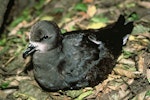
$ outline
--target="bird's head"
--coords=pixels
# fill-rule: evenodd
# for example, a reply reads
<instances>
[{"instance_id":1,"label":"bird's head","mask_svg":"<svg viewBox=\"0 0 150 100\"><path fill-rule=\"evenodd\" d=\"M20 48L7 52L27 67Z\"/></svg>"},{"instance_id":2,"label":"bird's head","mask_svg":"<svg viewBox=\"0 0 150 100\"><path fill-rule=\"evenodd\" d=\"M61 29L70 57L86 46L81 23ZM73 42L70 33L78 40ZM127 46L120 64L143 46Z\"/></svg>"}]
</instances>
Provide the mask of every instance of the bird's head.
<instances>
[{"instance_id":1,"label":"bird's head","mask_svg":"<svg viewBox=\"0 0 150 100\"><path fill-rule=\"evenodd\" d=\"M48 51L49 50L50 50L57 47L58 46L58 42L61 40L60 31L59 27L54 22L48 21L40 21L38 22L34 25L33 25L29 34L29 44L27 48L24 52L23 54L23 58L25 58L29 55L36 51L43 53Z\"/></svg>"}]
</instances>

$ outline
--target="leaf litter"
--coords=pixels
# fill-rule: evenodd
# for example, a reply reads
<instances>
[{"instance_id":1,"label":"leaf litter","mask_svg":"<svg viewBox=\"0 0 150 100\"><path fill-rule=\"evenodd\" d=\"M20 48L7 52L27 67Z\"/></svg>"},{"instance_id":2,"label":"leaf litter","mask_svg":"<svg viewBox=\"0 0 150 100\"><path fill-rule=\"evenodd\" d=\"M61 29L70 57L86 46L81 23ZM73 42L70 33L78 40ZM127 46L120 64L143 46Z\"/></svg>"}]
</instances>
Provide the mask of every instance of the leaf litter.
<instances>
[{"instance_id":1,"label":"leaf litter","mask_svg":"<svg viewBox=\"0 0 150 100\"><path fill-rule=\"evenodd\" d=\"M136 24L134 30L132 34L129 38L129 40L124 48L123 52L118 59L116 66L112 72L107 79L93 88L88 88L77 90L62 91L54 92L44 92L36 83L33 77L32 69L26 74L22 73L27 65L30 64L30 58L24 61L21 57L21 54L26 45L28 40L27 36L28 34L28 30L36 21L46 19L50 20L54 20L53 16L49 17L43 14L29 21L25 19L23 19L16 25L14 27L8 28L9 35L8 36L9 39L4 40L0 40L1 45L0 46L0 53L2 61L0 63L5 70L0 69L0 73L2 71L3 74L0 74L1 79L0 80L0 85L4 90L0 89L0 93L4 96L0 98L4 99L9 98L16 100L16 99L21 100L49 100L53 99L58 100L69 100L73 99L80 100L85 99L110 100L115 99L119 100L136 99L140 100L144 99L146 100L150 99L150 92L149 94L150 88L149 86L150 82L150 62L149 64L150 58L150 37L149 28L139 24ZM75 28L79 28L86 29L87 20L92 20L88 23L91 28L97 28L97 26L102 27L99 23L106 25L108 18L105 17L109 11L107 8L101 8L108 11L102 12L105 16L101 16L102 20L96 20L97 13L100 9L94 4L94 0L84 0L78 3L74 9L76 13L73 17L69 16L68 21L66 20L59 23L58 22L59 26L68 31L72 30L71 26ZM52 0L48 0L44 2L41 2L45 5L38 5L37 9L43 9L44 6L48 6L51 1ZM13 86L19 86L19 90L18 88L10 89L6 89L12 91L6 92L5 88ZM18 46L18 50L15 57L14 54L16 51L16 46L10 43L13 41L17 41L15 42ZM136 6L134 2L130 3L127 7L128 8ZM6 41L10 41L9 46L5 48ZM17 32L21 32L21 29L24 29L20 36ZM148 4L148 2L145 4L142 1L141 6L142 6ZM5 76L6 72L12 75ZM91 23L95 23L95 26L92 26ZM115 8L113 6L113 10L110 11L110 14ZM124 2L119 5L124 3L128 4L128 2ZM8 82L10 84L3 84ZM45 12L46 14L50 12ZM65 15L62 19L66 17ZM63 12L58 12L61 13ZM20 39L18 40L15 39Z\"/></svg>"}]
</instances>

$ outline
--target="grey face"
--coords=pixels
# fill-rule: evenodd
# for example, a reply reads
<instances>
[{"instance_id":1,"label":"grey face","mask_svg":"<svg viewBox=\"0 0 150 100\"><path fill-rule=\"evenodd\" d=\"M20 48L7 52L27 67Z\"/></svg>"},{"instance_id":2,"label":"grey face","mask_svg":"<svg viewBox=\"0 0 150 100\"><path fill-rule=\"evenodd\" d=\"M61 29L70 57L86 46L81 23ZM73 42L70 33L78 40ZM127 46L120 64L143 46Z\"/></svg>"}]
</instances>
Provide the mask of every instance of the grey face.
<instances>
[{"instance_id":1,"label":"grey face","mask_svg":"<svg viewBox=\"0 0 150 100\"><path fill-rule=\"evenodd\" d=\"M45 52L54 48L56 48L61 37L60 36L60 31L58 27L55 23L47 21L40 21L36 23L31 29L29 36L29 45L28 47L23 54L24 59L25 58L29 55L35 51L44 52Z\"/></svg>"}]
</instances>

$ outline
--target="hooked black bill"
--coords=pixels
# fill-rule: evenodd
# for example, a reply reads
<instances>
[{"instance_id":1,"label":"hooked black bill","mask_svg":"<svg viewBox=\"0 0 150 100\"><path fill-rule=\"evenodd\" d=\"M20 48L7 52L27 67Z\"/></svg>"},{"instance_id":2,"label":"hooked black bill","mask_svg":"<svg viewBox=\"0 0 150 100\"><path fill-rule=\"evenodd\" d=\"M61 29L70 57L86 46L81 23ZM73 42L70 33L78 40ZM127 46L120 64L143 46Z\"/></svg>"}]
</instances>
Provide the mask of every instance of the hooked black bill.
<instances>
[{"instance_id":1,"label":"hooked black bill","mask_svg":"<svg viewBox=\"0 0 150 100\"><path fill-rule=\"evenodd\" d=\"M29 45L25 51L24 50L23 57L24 59L31 54L36 51L35 46L34 46L31 44L29 44Z\"/></svg>"}]
</instances>

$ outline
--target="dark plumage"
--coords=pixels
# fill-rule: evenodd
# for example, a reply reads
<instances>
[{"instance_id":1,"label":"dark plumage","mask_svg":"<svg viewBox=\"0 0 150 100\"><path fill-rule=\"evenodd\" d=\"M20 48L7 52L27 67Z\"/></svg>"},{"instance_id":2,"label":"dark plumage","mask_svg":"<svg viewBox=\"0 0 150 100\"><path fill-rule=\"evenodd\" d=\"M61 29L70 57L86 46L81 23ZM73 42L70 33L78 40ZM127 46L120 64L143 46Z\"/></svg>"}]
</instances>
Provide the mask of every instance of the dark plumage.
<instances>
[{"instance_id":1,"label":"dark plumage","mask_svg":"<svg viewBox=\"0 0 150 100\"><path fill-rule=\"evenodd\" d=\"M96 86L99 82L103 81L112 70L115 64L116 59L121 52L123 44L123 39L129 34L130 34L133 28L133 22L125 23L125 18L121 15L118 20L118 21L104 28L98 29L80 30L76 31L68 32L63 35L61 34L60 30L57 25L53 22L45 21L40 21L35 24L31 29L30 36L30 44L26 51L25 51L23 55L24 59L27 55L33 54L32 61L33 59L34 73L35 78L39 84L44 89L54 91L61 89L76 89L88 86Z\"/></svg>"}]
</instances>

